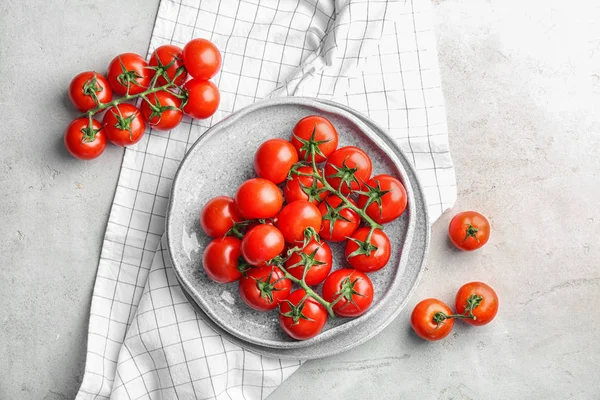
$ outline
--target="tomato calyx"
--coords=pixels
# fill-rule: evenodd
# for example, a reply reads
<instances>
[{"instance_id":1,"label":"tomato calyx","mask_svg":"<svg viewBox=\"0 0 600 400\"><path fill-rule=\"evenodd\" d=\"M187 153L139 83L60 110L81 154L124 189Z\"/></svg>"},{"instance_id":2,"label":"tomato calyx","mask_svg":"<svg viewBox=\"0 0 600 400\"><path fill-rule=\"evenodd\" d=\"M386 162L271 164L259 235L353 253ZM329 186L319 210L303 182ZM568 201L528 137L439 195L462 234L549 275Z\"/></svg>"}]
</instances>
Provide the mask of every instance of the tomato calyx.
<instances>
[{"instance_id":1,"label":"tomato calyx","mask_svg":"<svg viewBox=\"0 0 600 400\"><path fill-rule=\"evenodd\" d=\"M127 88L126 96L129 95L130 83L140 87L144 87L136 80L143 77L134 70L127 70L121 59L121 56L119 56L119 61L121 68L122 73L118 75L116 79L117 79L118 83Z\"/></svg>"},{"instance_id":2,"label":"tomato calyx","mask_svg":"<svg viewBox=\"0 0 600 400\"><path fill-rule=\"evenodd\" d=\"M312 227L310 226L304 229L304 240L302 248L303 249L313 240L320 243L321 242L320 237L316 230Z\"/></svg>"},{"instance_id":3,"label":"tomato calyx","mask_svg":"<svg viewBox=\"0 0 600 400\"><path fill-rule=\"evenodd\" d=\"M102 91L102 87L98 84L97 75L94 73L93 77L85 82L82 87L83 93L88 96L92 97L97 106L100 102L96 94Z\"/></svg>"},{"instance_id":4,"label":"tomato calyx","mask_svg":"<svg viewBox=\"0 0 600 400\"><path fill-rule=\"evenodd\" d=\"M478 231L479 233L479 229L470 224L469 224L467 228L466 229L466 234L464 239L463 240L463 244L469 237L473 237L479 243L480 241L478 237L477 236Z\"/></svg>"},{"instance_id":5,"label":"tomato calyx","mask_svg":"<svg viewBox=\"0 0 600 400\"><path fill-rule=\"evenodd\" d=\"M351 304L356 305L353 299L353 295L364 297L364 295L355 290L355 284L362 278L358 277L352 281L349 275L342 280L340 284L340 288L334 296L334 299L331 303L331 307L343 299L347 302L340 308L344 308Z\"/></svg>"},{"instance_id":6,"label":"tomato calyx","mask_svg":"<svg viewBox=\"0 0 600 400\"><path fill-rule=\"evenodd\" d=\"M380 216L383 212L382 207L382 198L392 190L382 190L379 181L376 181L376 186L370 186L365 181L364 186L368 189L365 191L359 191L356 193L367 196L368 198L362 210L366 212L366 210L371 204L376 203L379 207Z\"/></svg>"},{"instance_id":7,"label":"tomato calyx","mask_svg":"<svg viewBox=\"0 0 600 400\"><path fill-rule=\"evenodd\" d=\"M476 294L474 294L467 298L465 310L463 314L446 314L441 311L436 312L433 316L433 320L437 325L436 330L447 319L468 319L477 320L477 317L473 314L473 310L478 307L483 299L483 297Z\"/></svg>"},{"instance_id":8,"label":"tomato calyx","mask_svg":"<svg viewBox=\"0 0 600 400\"><path fill-rule=\"evenodd\" d=\"M371 239L375 228L371 228L370 232L364 241L351 237L346 238L358 245L358 248L347 256L347 258L351 258L356 256L363 255L370 258L371 253L379 248L371 243Z\"/></svg>"},{"instance_id":9,"label":"tomato calyx","mask_svg":"<svg viewBox=\"0 0 600 400\"><path fill-rule=\"evenodd\" d=\"M241 255L238 259L237 268L238 271L246 278L246 274L253 266L246 261Z\"/></svg>"},{"instance_id":10,"label":"tomato calyx","mask_svg":"<svg viewBox=\"0 0 600 400\"><path fill-rule=\"evenodd\" d=\"M300 153L304 152L304 159L305 161L313 159L315 154L316 154L324 158L327 158L322 152L319 147L321 145L326 143L331 140L325 140L319 141L315 140L317 127L315 123L310 139L307 140L300 137L293 133L293 137L299 141L302 145L298 151Z\"/></svg>"},{"instance_id":11,"label":"tomato calyx","mask_svg":"<svg viewBox=\"0 0 600 400\"><path fill-rule=\"evenodd\" d=\"M139 110L127 117L123 117L122 113L118 107L114 107L117 109L118 114L113 111L111 111L115 117L117 121L115 127L120 130L124 130L129 131L129 136L131 141L133 138L133 132L131 127L131 123L139 116Z\"/></svg>"},{"instance_id":12,"label":"tomato calyx","mask_svg":"<svg viewBox=\"0 0 600 400\"><path fill-rule=\"evenodd\" d=\"M260 296L266 300L269 304L274 302L273 295L273 291L279 291L279 289L275 287L275 284L280 281L278 280L271 282L272 275L273 275L272 269L271 271L265 280L254 278L256 282L257 287L260 292Z\"/></svg>"},{"instance_id":13,"label":"tomato calyx","mask_svg":"<svg viewBox=\"0 0 600 400\"><path fill-rule=\"evenodd\" d=\"M322 216L322 219L330 221L329 228L329 236L333 235L333 229L336 222L340 220L351 223L352 221L340 213L342 210L348 208L343 202L337 207L332 207L326 199L325 204L327 212Z\"/></svg>"},{"instance_id":14,"label":"tomato calyx","mask_svg":"<svg viewBox=\"0 0 600 400\"><path fill-rule=\"evenodd\" d=\"M161 104L159 100L155 95L155 103L153 104L148 98L144 96L143 98L148 104L152 112L151 113L148 118L150 120L156 117L160 120L160 117L161 119L163 113L170 110L179 110L180 108L173 106L169 105L165 106L161 105Z\"/></svg>"},{"instance_id":15,"label":"tomato calyx","mask_svg":"<svg viewBox=\"0 0 600 400\"><path fill-rule=\"evenodd\" d=\"M182 62L182 61L177 55L171 54L173 58L167 65L163 64L157 54L155 57L157 62L157 66L148 66L147 68L155 71L155 76L152 87L156 81L158 77L162 76L169 84L173 84L179 76L187 71L183 65L177 68L176 72L172 80L168 77L167 71L173 64L179 61Z\"/></svg>"},{"instance_id":16,"label":"tomato calyx","mask_svg":"<svg viewBox=\"0 0 600 400\"><path fill-rule=\"evenodd\" d=\"M303 252L298 253L301 258L301 260L296 263L292 265L287 267L287 269L297 268L298 267L303 266L304 268L302 279L305 280L307 274L312 267L326 264L327 263L317 260L316 261L316 256L317 252L322 248L319 245L311 254L307 254Z\"/></svg>"},{"instance_id":17,"label":"tomato calyx","mask_svg":"<svg viewBox=\"0 0 600 400\"><path fill-rule=\"evenodd\" d=\"M292 326L297 325L301 319L311 322L315 320L306 316L303 312L306 300L309 296L307 294L298 304L297 306L288 300L283 300L290 306L290 311L284 313L280 312L281 316L292 318L293 321Z\"/></svg>"},{"instance_id":18,"label":"tomato calyx","mask_svg":"<svg viewBox=\"0 0 600 400\"><path fill-rule=\"evenodd\" d=\"M103 127L98 128L100 129L95 129L93 125L93 120L91 114L89 117L89 121L88 126L82 128L81 131L83 135L82 138L81 143L90 143L94 141L96 137L96 134L101 131Z\"/></svg>"},{"instance_id":19,"label":"tomato calyx","mask_svg":"<svg viewBox=\"0 0 600 400\"><path fill-rule=\"evenodd\" d=\"M348 167L345 159L342 163L342 167L340 168L332 164L329 164L337 173L327 176L327 178L339 178L340 182L339 187L336 189L341 192L344 184L351 190L352 188L351 184L354 182L360 187L360 183L358 179L355 175L359 168L357 167L352 168Z\"/></svg>"}]
</instances>

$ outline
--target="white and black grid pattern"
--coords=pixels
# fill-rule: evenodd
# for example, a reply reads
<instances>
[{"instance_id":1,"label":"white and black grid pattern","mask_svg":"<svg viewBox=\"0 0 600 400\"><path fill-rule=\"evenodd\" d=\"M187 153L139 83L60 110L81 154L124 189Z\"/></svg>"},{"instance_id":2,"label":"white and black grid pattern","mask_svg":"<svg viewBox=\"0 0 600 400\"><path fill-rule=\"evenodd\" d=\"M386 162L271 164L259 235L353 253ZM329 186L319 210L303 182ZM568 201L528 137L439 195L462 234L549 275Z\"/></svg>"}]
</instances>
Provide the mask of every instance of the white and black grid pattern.
<instances>
[{"instance_id":1,"label":"white and black grid pattern","mask_svg":"<svg viewBox=\"0 0 600 400\"><path fill-rule=\"evenodd\" d=\"M171 43L182 46L194 37L203 37L215 43L223 55L223 69L214 79L221 92L221 104L214 116L206 120L185 119L180 126L169 132L148 131L140 143L126 150L104 241L91 307L86 370L77 399L239 399L263 399L300 366L300 362L291 362L259 356L227 341L205 324L187 301L174 275L162 237L169 194L174 174L186 151L210 126L243 107L265 97L292 95L323 98L345 104L372 118L389 132L411 159L417 170L425 190L432 221L453 204L456 196L454 172L449 152L444 104L440 84L434 35L431 29L429 0L343 0L161 0L149 53L162 44Z\"/></svg>"}]
</instances>

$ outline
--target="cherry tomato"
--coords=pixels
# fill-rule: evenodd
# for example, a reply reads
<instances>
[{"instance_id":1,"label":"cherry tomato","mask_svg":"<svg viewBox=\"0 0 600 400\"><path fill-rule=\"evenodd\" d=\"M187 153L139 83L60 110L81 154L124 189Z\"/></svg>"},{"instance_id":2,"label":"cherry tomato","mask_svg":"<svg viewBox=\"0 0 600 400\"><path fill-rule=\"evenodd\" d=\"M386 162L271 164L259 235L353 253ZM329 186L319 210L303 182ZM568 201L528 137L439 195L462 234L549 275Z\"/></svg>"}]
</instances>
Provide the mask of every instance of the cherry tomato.
<instances>
[{"instance_id":1,"label":"cherry tomato","mask_svg":"<svg viewBox=\"0 0 600 400\"><path fill-rule=\"evenodd\" d=\"M201 119L206 119L213 115L217 110L220 103L220 93L215 84L209 81L204 81L197 79L192 79L184 84L183 89L186 94L187 92L187 101L183 107L183 111L192 118Z\"/></svg>"},{"instance_id":2,"label":"cherry tomato","mask_svg":"<svg viewBox=\"0 0 600 400\"><path fill-rule=\"evenodd\" d=\"M241 273L238 269L238 261L241 255L241 240L227 235L226 237L214 239L205 249L203 256L203 267L208 276L213 280L219 283L228 283L236 281L241 277Z\"/></svg>"},{"instance_id":3,"label":"cherry tomato","mask_svg":"<svg viewBox=\"0 0 600 400\"><path fill-rule=\"evenodd\" d=\"M284 238L281 232L275 227L266 224L262 224L253 228L246 233L242 241L242 254L245 260L249 263L256 266L263 264L267 261L279 255L284 250L285 246Z\"/></svg>"},{"instance_id":4,"label":"cherry tomato","mask_svg":"<svg viewBox=\"0 0 600 400\"><path fill-rule=\"evenodd\" d=\"M312 297L305 298L306 294L305 290L300 289L293 292L284 300L279 304L279 319L281 328L291 337L297 340L306 340L315 336L321 332L327 321L327 312L325 308Z\"/></svg>"},{"instance_id":5,"label":"cherry tomato","mask_svg":"<svg viewBox=\"0 0 600 400\"><path fill-rule=\"evenodd\" d=\"M122 146L126 146L134 144L140 141L145 131L146 125L139 109L133 105L128 103L123 103L109 108L104 115L103 122L105 132L109 141L116 145Z\"/></svg>"},{"instance_id":6,"label":"cherry tomato","mask_svg":"<svg viewBox=\"0 0 600 400\"><path fill-rule=\"evenodd\" d=\"M284 277L283 273L279 268L268 266L252 268L246 272L246 276L242 276L239 282L239 288L240 296L245 303L250 307L258 311L267 311L276 308L280 302L287 298L290 293L292 285L290 280Z\"/></svg>"},{"instance_id":7,"label":"cherry tomato","mask_svg":"<svg viewBox=\"0 0 600 400\"><path fill-rule=\"evenodd\" d=\"M469 309L477 319L461 319L465 322L471 325L480 326L485 325L493 320L497 313L499 304L497 295L493 288L482 282L469 282L461 287L456 294L455 306L457 314L470 315Z\"/></svg>"},{"instance_id":8,"label":"cherry tomato","mask_svg":"<svg viewBox=\"0 0 600 400\"><path fill-rule=\"evenodd\" d=\"M312 286L320 284L327 276L331 270L332 266L332 252L328 244L324 242L320 243L313 239L301 250L292 254L285 264L285 269L292 275L298 279L304 278L307 285Z\"/></svg>"},{"instance_id":9,"label":"cherry tomato","mask_svg":"<svg viewBox=\"0 0 600 400\"><path fill-rule=\"evenodd\" d=\"M183 49L183 58L184 64L189 74L194 78L204 80L208 80L216 75L221 66L221 54L215 45L209 41L201 38L197 38L188 42Z\"/></svg>"},{"instance_id":10,"label":"cherry tomato","mask_svg":"<svg viewBox=\"0 0 600 400\"><path fill-rule=\"evenodd\" d=\"M372 164L370 159L364 151L354 146L347 146L339 149L329 156L325 169L325 177L327 181L331 186L345 194L358 190L363 186L363 182L368 181L372 170Z\"/></svg>"},{"instance_id":11,"label":"cherry tomato","mask_svg":"<svg viewBox=\"0 0 600 400\"><path fill-rule=\"evenodd\" d=\"M314 115L308 116L300 120L294 127L291 142L298 151L301 160L308 160L307 150L312 146L316 146L319 150L315 155L315 161L318 163L325 161L336 149L338 145L338 134L331 122L323 117Z\"/></svg>"},{"instance_id":12,"label":"cherry tomato","mask_svg":"<svg viewBox=\"0 0 600 400\"><path fill-rule=\"evenodd\" d=\"M245 181L239 188L235 196L235 202L241 216L245 219L258 219L275 217L279 212L283 204L283 197L279 188L273 182L260 178L256 178Z\"/></svg>"},{"instance_id":13,"label":"cherry tomato","mask_svg":"<svg viewBox=\"0 0 600 400\"><path fill-rule=\"evenodd\" d=\"M282 209L277 218L276 225L279 229L288 243L293 244L303 243L305 236L305 232L307 228L313 228L315 233L319 233L321 226L321 215L318 208L313 204L305 200L297 200L287 205Z\"/></svg>"},{"instance_id":14,"label":"cherry tomato","mask_svg":"<svg viewBox=\"0 0 600 400\"><path fill-rule=\"evenodd\" d=\"M322 238L334 242L340 242L345 240L353 234L359 226L360 222L360 216L354 210L347 208L338 209L343 202L337 195L333 195L326 198L319 206L319 210L322 216L322 227L319 233ZM353 200L349 200L352 204L356 206Z\"/></svg>"},{"instance_id":15,"label":"cherry tomato","mask_svg":"<svg viewBox=\"0 0 600 400\"><path fill-rule=\"evenodd\" d=\"M140 109L143 117L154 130L167 131L173 129L180 124L183 114L181 108L181 100L168 91L160 91L147 96L148 101L142 101ZM151 101L152 105L149 104Z\"/></svg>"},{"instance_id":16,"label":"cherry tomato","mask_svg":"<svg viewBox=\"0 0 600 400\"><path fill-rule=\"evenodd\" d=\"M411 325L416 334L422 338L429 341L435 341L440 340L447 336L452 331L454 323L454 319L450 318L446 320L443 316L452 315L451 309L442 301L434 298L428 298L418 303L415 307L411 315Z\"/></svg>"},{"instance_id":17,"label":"cherry tomato","mask_svg":"<svg viewBox=\"0 0 600 400\"><path fill-rule=\"evenodd\" d=\"M108 81L113 91L121 96L138 94L148 89L155 72L148 68L148 64L143 57L134 53L123 53L113 59L109 65L108 72Z\"/></svg>"},{"instance_id":18,"label":"cherry tomato","mask_svg":"<svg viewBox=\"0 0 600 400\"><path fill-rule=\"evenodd\" d=\"M459 249L467 251L472 251L480 248L487 243L490 235L490 225L488 220L482 215L474 211L465 211L454 216L449 225L449 236L453 244Z\"/></svg>"},{"instance_id":19,"label":"cherry tomato","mask_svg":"<svg viewBox=\"0 0 600 400\"><path fill-rule=\"evenodd\" d=\"M255 154L254 161L254 167L255 171L259 177L269 180L277 185L285 181L292 166L298 162L298 156L295 148L290 142L282 139L270 139L261 144Z\"/></svg>"},{"instance_id":20,"label":"cherry tomato","mask_svg":"<svg viewBox=\"0 0 600 400\"><path fill-rule=\"evenodd\" d=\"M323 184L320 180L316 180L312 177L293 174L292 175L291 179L287 180L283 190L284 195L286 202L290 203L296 200L306 200L316 205L317 205L325 198L326 198L329 192L322 190ZM308 166L304 166L297 169L298 172L308 174L313 173L313 168Z\"/></svg>"},{"instance_id":21,"label":"cherry tomato","mask_svg":"<svg viewBox=\"0 0 600 400\"><path fill-rule=\"evenodd\" d=\"M82 112L86 112L92 109L98 105L98 101L102 103L109 103L112 99L112 91L106 78L98 72L90 71L79 73L71 82L69 88L69 97L75 108Z\"/></svg>"},{"instance_id":22,"label":"cherry tomato","mask_svg":"<svg viewBox=\"0 0 600 400\"><path fill-rule=\"evenodd\" d=\"M362 272L352 269L339 269L330 274L324 282L322 292L324 299L329 302L337 301L333 308L334 313L341 317L356 317L363 314L368 309L372 302L374 290L371 280ZM342 298L337 300L340 296Z\"/></svg>"},{"instance_id":23,"label":"cherry tomato","mask_svg":"<svg viewBox=\"0 0 600 400\"><path fill-rule=\"evenodd\" d=\"M156 72L156 68L163 68L169 66L166 70L166 74L172 82L179 68L183 68L181 73L176 77L175 82L178 86L185 82L187 76L187 72L183 66L183 53L181 49L174 45L166 44L168 45L162 45L155 49L150 59L149 66L154 67ZM162 86L168 83L164 76L160 76L157 80L157 84Z\"/></svg>"},{"instance_id":24,"label":"cherry tomato","mask_svg":"<svg viewBox=\"0 0 600 400\"><path fill-rule=\"evenodd\" d=\"M345 254L348 263L354 268L363 272L373 272L382 269L387 263L390 257L391 247L389 239L385 233L378 229L374 230L369 242L366 241L370 231L370 227L363 227L356 230L355 232L346 243Z\"/></svg>"},{"instance_id":25,"label":"cherry tomato","mask_svg":"<svg viewBox=\"0 0 600 400\"><path fill-rule=\"evenodd\" d=\"M236 222L240 222L242 220L238 213L237 209L235 205L234 199L228 196L219 196L209 200L203 208L200 215L200 221L203 231L209 236L215 238L224 236L232 228Z\"/></svg>"},{"instance_id":26,"label":"cherry tomato","mask_svg":"<svg viewBox=\"0 0 600 400\"><path fill-rule=\"evenodd\" d=\"M368 201L370 204L366 210L367 215L380 224L388 223L399 217L405 210L407 203L407 194L405 189L401 182L390 175L383 174L372 177L362 188L372 194L372 198L361 193L358 198L358 205L362 210Z\"/></svg>"},{"instance_id":27,"label":"cherry tomato","mask_svg":"<svg viewBox=\"0 0 600 400\"><path fill-rule=\"evenodd\" d=\"M70 124L65 132L64 141L65 145L70 154L76 158L84 160L93 159L99 156L104 150L106 146L106 138L103 132L103 128L100 122L94 119L92 121L92 129L89 128L89 120L85 117L75 119Z\"/></svg>"}]
</instances>

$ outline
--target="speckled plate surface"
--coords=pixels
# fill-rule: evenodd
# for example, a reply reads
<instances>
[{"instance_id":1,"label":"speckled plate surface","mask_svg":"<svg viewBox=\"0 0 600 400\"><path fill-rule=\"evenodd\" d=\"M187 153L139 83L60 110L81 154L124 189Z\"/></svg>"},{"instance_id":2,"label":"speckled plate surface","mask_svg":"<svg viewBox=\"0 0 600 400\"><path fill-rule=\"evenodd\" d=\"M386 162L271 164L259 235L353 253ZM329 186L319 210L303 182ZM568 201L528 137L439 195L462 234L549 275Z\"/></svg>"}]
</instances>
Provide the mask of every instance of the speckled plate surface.
<instances>
[{"instance_id":1,"label":"speckled plate surface","mask_svg":"<svg viewBox=\"0 0 600 400\"><path fill-rule=\"evenodd\" d=\"M213 326L233 341L260 353L289 358L315 358L341 351L363 342L383 329L398 313L409 297L419 278L428 245L429 227L423 195L412 169L402 153L380 128L367 119L344 107L333 103L300 98L284 98L262 101L240 111L210 129L196 142L183 161L174 181L167 220L167 237L171 257L176 274L188 296ZM210 240L202 233L198 220L200 210L208 199L220 194L233 195L240 183L253 176L252 159L255 150L262 141L274 137L288 138L295 123L305 115L321 114L332 121L340 135L340 146L356 145L366 150L373 160L374 174L385 172L398 176L405 184L409 197L409 207L400 219L386 226L385 230L393 244L392 258L386 268L370 275L375 287L376 294L373 305L367 313L356 319L330 319L322 334L307 341L293 341L280 330L276 312L260 313L252 310L243 303L237 294L236 284L220 285L213 282L206 276L201 267L202 250ZM337 264L334 268L341 268L341 246L332 246Z\"/></svg>"}]
</instances>

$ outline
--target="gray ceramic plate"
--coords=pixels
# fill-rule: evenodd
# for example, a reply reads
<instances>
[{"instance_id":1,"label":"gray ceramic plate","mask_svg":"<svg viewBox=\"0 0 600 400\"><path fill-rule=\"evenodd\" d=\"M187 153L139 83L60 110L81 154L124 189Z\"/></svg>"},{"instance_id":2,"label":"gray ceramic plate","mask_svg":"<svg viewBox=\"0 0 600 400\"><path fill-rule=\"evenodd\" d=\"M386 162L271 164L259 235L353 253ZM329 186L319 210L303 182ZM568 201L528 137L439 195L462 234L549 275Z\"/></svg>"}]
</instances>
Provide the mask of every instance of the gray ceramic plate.
<instances>
[{"instance_id":1,"label":"gray ceramic plate","mask_svg":"<svg viewBox=\"0 0 600 400\"><path fill-rule=\"evenodd\" d=\"M332 103L299 98L286 98L259 102L233 115L212 128L199 139L182 162L173 186L167 221L167 239L175 271L184 289L193 302L218 330L234 341L257 352L289 358L314 358L341 351L366 340L382 330L398 313L407 300L418 280L428 244L429 235L426 206L414 172L402 153L381 129L365 118L342 106ZM359 145L370 154L374 164L374 173L387 172L400 177L406 186L409 197L409 207L399 220L386 226L385 230L394 244L394 252L388 266L381 271L370 275L376 288L376 298L370 310L360 318L331 320L322 334L308 341L299 342L291 340L280 330L276 312L260 313L251 310L238 298L236 285L218 285L208 279L201 268L201 254L209 239L202 233L198 223L198 216L203 204L213 196L221 194L232 195L239 184L253 175L252 160L254 150L262 141L272 137L288 137L293 126L302 116L319 114L331 119L340 134L340 145ZM341 260L339 248L334 248L336 259Z\"/></svg>"}]
</instances>

